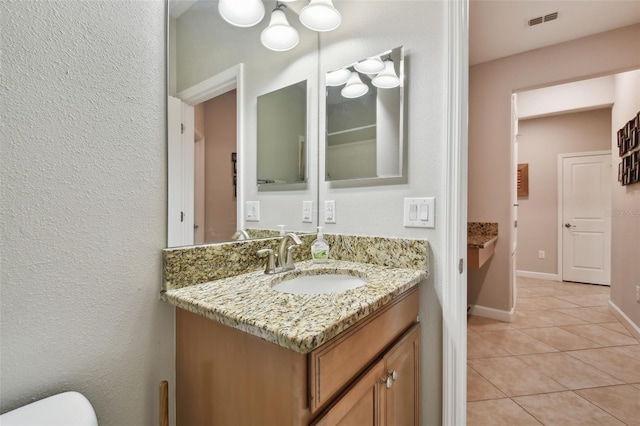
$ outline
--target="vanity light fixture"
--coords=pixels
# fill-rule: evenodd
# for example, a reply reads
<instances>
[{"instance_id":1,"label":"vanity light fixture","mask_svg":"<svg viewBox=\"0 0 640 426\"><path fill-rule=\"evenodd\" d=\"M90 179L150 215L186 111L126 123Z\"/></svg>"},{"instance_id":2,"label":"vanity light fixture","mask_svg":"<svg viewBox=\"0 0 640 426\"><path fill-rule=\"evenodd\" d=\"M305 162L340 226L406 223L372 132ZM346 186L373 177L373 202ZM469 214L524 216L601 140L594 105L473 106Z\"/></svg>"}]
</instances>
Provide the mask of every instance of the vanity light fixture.
<instances>
[{"instance_id":1,"label":"vanity light fixture","mask_svg":"<svg viewBox=\"0 0 640 426\"><path fill-rule=\"evenodd\" d=\"M337 9L333 5L332 0L310 0L310 3L301 10L299 18L301 23L308 28L315 31L322 32L330 31L338 28L341 23L341 15Z\"/></svg>"},{"instance_id":2,"label":"vanity light fixture","mask_svg":"<svg viewBox=\"0 0 640 426\"><path fill-rule=\"evenodd\" d=\"M341 91L341 95L346 98L357 98L367 93L369 89L369 87L361 81L359 74L355 71L352 71L350 76L345 86Z\"/></svg>"},{"instance_id":3,"label":"vanity light fixture","mask_svg":"<svg viewBox=\"0 0 640 426\"><path fill-rule=\"evenodd\" d=\"M394 62L390 59L384 60L385 69L377 75L372 79L372 84L379 88L387 89L397 87L400 85L400 79L397 75L395 71Z\"/></svg>"},{"instance_id":4,"label":"vanity light fixture","mask_svg":"<svg viewBox=\"0 0 640 426\"><path fill-rule=\"evenodd\" d=\"M351 70L343 68L332 72L328 73L326 77L326 86L340 86L346 83L351 75Z\"/></svg>"},{"instance_id":5,"label":"vanity light fixture","mask_svg":"<svg viewBox=\"0 0 640 426\"><path fill-rule=\"evenodd\" d=\"M276 6L271 15L271 19L268 27L261 32L261 43L267 48L274 51L286 51L295 47L299 42L299 35L297 30L290 25L282 8L287 6L277 1Z\"/></svg>"},{"instance_id":6,"label":"vanity light fixture","mask_svg":"<svg viewBox=\"0 0 640 426\"><path fill-rule=\"evenodd\" d=\"M232 25L239 27L250 27L255 25L261 21L265 14L265 8L262 0L219 0L218 9L219 13L224 20Z\"/></svg>"},{"instance_id":7,"label":"vanity light fixture","mask_svg":"<svg viewBox=\"0 0 640 426\"><path fill-rule=\"evenodd\" d=\"M359 72L365 74L376 74L384 70L385 66L383 62L379 56L373 56L359 62L354 65L354 68Z\"/></svg>"}]
</instances>

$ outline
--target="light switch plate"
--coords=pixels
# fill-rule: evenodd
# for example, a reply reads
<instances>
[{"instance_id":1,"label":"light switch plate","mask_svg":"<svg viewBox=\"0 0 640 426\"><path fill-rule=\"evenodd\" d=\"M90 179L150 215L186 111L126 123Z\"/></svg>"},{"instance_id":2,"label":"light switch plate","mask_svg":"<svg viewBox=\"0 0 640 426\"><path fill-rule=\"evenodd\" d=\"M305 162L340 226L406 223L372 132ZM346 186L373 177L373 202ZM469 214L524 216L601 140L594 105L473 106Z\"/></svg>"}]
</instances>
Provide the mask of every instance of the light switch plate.
<instances>
[{"instance_id":1,"label":"light switch plate","mask_svg":"<svg viewBox=\"0 0 640 426\"><path fill-rule=\"evenodd\" d=\"M313 221L312 217L313 207L313 201L303 201L302 216L302 222L305 223L312 223Z\"/></svg>"},{"instance_id":2,"label":"light switch plate","mask_svg":"<svg viewBox=\"0 0 640 426\"><path fill-rule=\"evenodd\" d=\"M260 221L260 201L246 201L245 206L245 220L250 221Z\"/></svg>"},{"instance_id":3,"label":"light switch plate","mask_svg":"<svg viewBox=\"0 0 640 426\"><path fill-rule=\"evenodd\" d=\"M324 223L336 224L336 210L335 203L334 199L329 201L325 201L324 216Z\"/></svg>"},{"instance_id":4,"label":"light switch plate","mask_svg":"<svg viewBox=\"0 0 640 426\"><path fill-rule=\"evenodd\" d=\"M435 228L435 197L428 197L426 198L404 198L404 227L430 228Z\"/></svg>"}]
</instances>

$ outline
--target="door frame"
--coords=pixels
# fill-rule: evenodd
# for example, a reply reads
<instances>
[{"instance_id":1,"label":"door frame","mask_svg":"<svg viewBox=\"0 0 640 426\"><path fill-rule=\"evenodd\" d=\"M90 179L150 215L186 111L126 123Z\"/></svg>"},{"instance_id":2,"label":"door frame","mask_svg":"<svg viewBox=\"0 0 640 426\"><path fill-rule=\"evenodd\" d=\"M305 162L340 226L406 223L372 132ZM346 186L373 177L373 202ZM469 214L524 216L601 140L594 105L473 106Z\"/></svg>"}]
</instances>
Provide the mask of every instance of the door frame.
<instances>
[{"instance_id":1,"label":"door frame","mask_svg":"<svg viewBox=\"0 0 640 426\"><path fill-rule=\"evenodd\" d=\"M601 150L599 151L594 151L558 154L557 173L557 191L558 195L557 208L557 271L558 281L563 281L563 209L563 166L563 161L565 158L578 157L585 157L603 155L612 155L611 150ZM611 232L609 232L609 246L611 246Z\"/></svg>"},{"instance_id":2,"label":"door frame","mask_svg":"<svg viewBox=\"0 0 640 426\"><path fill-rule=\"evenodd\" d=\"M192 106L202 103L235 89L236 91L236 140L237 166L239 170L244 170L244 158L243 154L244 150L244 101L244 63L239 63L207 79L176 94L176 97L180 99L185 103ZM244 228L244 188L241 173L237 173L237 194L236 221L238 230Z\"/></svg>"}]
</instances>

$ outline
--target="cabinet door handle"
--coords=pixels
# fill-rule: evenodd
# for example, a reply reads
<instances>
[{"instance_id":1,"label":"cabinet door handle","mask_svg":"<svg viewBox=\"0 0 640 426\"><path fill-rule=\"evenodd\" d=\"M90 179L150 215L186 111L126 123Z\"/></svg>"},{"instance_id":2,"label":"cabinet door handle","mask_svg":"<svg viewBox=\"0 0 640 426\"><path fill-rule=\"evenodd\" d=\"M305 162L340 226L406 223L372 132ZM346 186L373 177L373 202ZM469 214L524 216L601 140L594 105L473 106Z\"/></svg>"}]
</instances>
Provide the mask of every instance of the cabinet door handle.
<instances>
[{"instance_id":1,"label":"cabinet door handle","mask_svg":"<svg viewBox=\"0 0 640 426\"><path fill-rule=\"evenodd\" d=\"M388 376L389 377L394 381L396 381L398 377L397 371L394 369L393 371L389 371L387 372Z\"/></svg>"},{"instance_id":2,"label":"cabinet door handle","mask_svg":"<svg viewBox=\"0 0 640 426\"><path fill-rule=\"evenodd\" d=\"M387 376L388 377L383 377L380 379L380 383L385 385L386 388L389 389L391 388L393 383L391 377Z\"/></svg>"}]
</instances>

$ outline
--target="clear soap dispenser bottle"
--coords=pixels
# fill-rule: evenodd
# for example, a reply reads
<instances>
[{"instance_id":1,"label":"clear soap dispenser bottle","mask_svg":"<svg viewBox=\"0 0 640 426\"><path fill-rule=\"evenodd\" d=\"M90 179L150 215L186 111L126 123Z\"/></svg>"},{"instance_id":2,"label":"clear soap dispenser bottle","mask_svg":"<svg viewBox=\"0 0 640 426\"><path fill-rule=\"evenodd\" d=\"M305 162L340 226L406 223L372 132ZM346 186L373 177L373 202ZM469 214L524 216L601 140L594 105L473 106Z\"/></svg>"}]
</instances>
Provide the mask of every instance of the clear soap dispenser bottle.
<instances>
[{"instance_id":1,"label":"clear soap dispenser bottle","mask_svg":"<svg viewBox=\"0 0 640 426\"><path fill-rule=\"evenodd\" d=\"M326 263L329 258L329 246L324 240L323 236L322 227L319 226L318 229L317 239L312 242L311 247L311 255L313 263Z\"/></svg>"}]
</instances>

